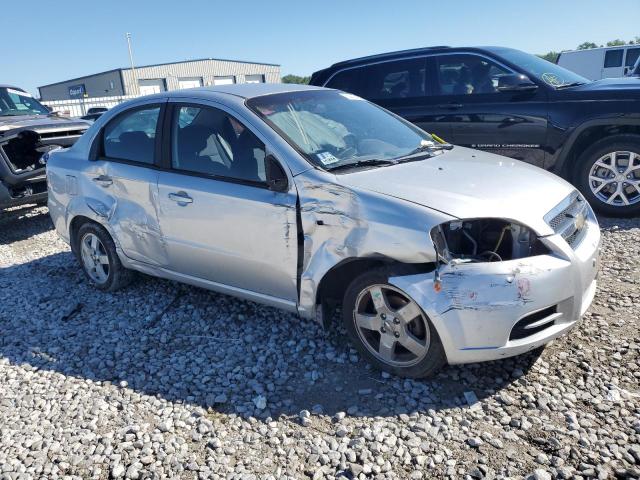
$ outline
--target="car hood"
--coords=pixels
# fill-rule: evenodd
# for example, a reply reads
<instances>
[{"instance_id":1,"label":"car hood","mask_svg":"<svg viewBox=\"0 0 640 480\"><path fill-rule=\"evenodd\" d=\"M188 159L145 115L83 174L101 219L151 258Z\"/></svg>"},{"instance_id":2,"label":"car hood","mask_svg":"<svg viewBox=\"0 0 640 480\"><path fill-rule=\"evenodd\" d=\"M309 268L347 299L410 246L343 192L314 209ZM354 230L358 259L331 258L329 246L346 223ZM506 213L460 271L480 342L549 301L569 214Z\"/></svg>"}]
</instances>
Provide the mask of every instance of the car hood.
<instances>
[{"instance_id":1,"label":"car hood","mask_svg":"<svg viewBox=\"0 0 640 480\"><path fill-rule=\"evenodd\" d=\"M510 158L456 146L453 150L419 161L407 162L391 166L345 173L338 176L339 182L345 185L368 190L402 199L434 209L459 218L493 217L513 220L527 225L543 236L554 233L542 218L574 190L570 184L559 177L542 169Z\"/></svg>"},{"instance_id":2,"label":"car hood","mask_svg":"<svg viewBox=\"0 0 640 480\"><path fill-rule=\"evenodd\" d=\"M75 120L55 115L26 115L22 116L8 116L4 117L0 116L0 134L9 130L29 128L55 129L62 128L78 128L76 129L88 128L89 124L82 120Z\"/></svg>"},{"instance_id":3,"label":"car hood","mask_svg":"<svg viewBox=\"0 0 640 480\"><path fill-rule=\"evenodd\" d=\"M640 77L623 77L621 78L608 78L595 81L574 87L574 92L613 92L628 91L640 97Z\"/></svg>"}]
</instances>

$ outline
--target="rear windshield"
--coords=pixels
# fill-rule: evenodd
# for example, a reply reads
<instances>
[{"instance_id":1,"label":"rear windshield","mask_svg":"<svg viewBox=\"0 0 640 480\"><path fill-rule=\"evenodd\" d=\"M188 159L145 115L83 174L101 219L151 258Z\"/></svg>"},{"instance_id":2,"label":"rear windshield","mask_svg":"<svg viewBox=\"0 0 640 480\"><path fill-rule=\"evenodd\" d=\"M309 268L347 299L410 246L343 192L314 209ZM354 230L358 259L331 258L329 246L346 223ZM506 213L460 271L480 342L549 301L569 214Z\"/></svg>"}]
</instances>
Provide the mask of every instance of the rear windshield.
<instances>
[{"instance_id":1,"label":"rear windshield","mask_svg":"<svg viewBox=\"0 0 640 480\"><path fill-rule=\"evenodd\" d=\"M0 116L42 115L46 115L50 112L29 94L20 90L14 89L7 87L2 87L0 90Z\"/></svg>"}]
</instances>

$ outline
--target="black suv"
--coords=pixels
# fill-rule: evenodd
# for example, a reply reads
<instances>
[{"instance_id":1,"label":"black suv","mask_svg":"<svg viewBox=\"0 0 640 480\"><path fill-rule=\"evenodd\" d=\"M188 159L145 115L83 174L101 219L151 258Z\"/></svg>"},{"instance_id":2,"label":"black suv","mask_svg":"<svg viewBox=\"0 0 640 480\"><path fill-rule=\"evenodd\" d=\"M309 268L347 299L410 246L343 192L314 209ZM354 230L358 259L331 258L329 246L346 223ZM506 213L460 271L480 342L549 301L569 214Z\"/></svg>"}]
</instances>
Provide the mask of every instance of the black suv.
<instances>
[{"instance_id":1,"label":"black suv","mask_svg":"<svg viewBox=\"0 0 640 480\"><path fill-rule=\"evenodd\" d=\"M341 62L313 74L310 84L343 90L372 101L454 144L485 150L528 162L554 172L575 184L598 212L616 216L629 216L640 214L640 78L620 78L591 81L541 58L514 49L498 47L466 48L432 47L382 54Z\"/></svg>"},{"instance_id":2,"label":"black suv","mask_svg":"<svg viewBox=\"0 0 640 480\"><path fill-rule=\"evenodd\" d=\"M86 121L73 120L54 114L25 91L19 88L0 84L0 210L7 207L30 203L45 203L47 198L46 176L43 155L54 149L71 146L90 126Z\"/></svg>"}]
</instances>

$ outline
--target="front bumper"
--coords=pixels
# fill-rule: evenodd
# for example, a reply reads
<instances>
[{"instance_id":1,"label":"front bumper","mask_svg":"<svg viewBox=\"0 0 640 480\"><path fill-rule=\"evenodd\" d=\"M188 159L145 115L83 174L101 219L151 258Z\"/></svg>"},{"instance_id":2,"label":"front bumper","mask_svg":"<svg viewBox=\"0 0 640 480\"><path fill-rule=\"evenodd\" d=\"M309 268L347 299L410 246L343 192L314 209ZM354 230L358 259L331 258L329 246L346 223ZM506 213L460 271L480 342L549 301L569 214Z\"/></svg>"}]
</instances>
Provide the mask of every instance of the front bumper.
<instances>
[{"instance_id":1,"label":"front bumper","mask_svg":"<svg viewBox=\"0 0 640 480\"><path fill-rule=\"evenodd\" d=\"M28 182L21 186L11 189L1 182L0 183L0 209L32 203L40 203L46 201L47 197L46 184L44 179L40 180L41 181L36 180L32 182ZM15 194L17 190L19 193Z\"/></svg>"},{"instance_id":2,"label":"front bumper","mask_svg":"<svg viewBox=\"0 0 640 480\"><path fill-rule=\"evenodd\" d=\"M542 238L552 254L500 262L447 265L440 268L442 291L435 292L433 273L389 278L389 282L407 293L421 306L432 322L440 337L450 364L468 363L492 360L521 354L543 345L569 331L586 311L595 296L600 242L600 233L595 217L590 217L584 237L574 249L558 234ZM521 325L531 317L540 327L516 331L516 324Z\"/></svg>"}]
</instances>

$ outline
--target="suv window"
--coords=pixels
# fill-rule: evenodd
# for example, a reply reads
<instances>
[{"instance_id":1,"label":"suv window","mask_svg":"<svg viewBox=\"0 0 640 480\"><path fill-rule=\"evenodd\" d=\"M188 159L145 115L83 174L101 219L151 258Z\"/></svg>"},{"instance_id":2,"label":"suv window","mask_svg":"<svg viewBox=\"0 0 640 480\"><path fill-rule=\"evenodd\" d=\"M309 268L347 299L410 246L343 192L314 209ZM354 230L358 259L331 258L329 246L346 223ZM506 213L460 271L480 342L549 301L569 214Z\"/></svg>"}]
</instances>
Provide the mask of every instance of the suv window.
<instances>
[{"instance_id":1,"label":"suv window","mask_svg":"<svg viewBox=\"0 0 640 480\"><path fill-rule=\"evenodd\" d=\"M443 95L455 95L496 93L500 76L509 74L510 71L483 57L465 54L463 55L445 55L435 57L437 64L438 94Z\"/></svg>"},{"instance_id":2,"label":"suv window","mask_svg":"<svg viewBox=\"0 0 640 480\"><path fill-rule=\"evenodd\" d=\"M610 50L605 52L604 68L620 67L622 64L624 49L617 49L615 50Z\"/></svg>"},{"instance_id":3,"label":"suv window","mask_svg":"<svg viewBox=\"0 0 640 480\"><path fill-rule=\"evenodd\" d=\"M425 58L410 59L387 62L349 69L339 72L327 83L327 87L346 91L371 100L400 99L421 97L425 95Z\"/></svg>"},{"instance_id":4,"label":"suv window","mask_svg":"<svg viewBox=\"0 0 640 480\"><path fill-rule=\"evenodd\" d=\"M155 140L160 110L160 106L152 106L131 110L119 115L105 126L103 137L103 152L106 157L150 164L154 163Z\"/></svg>"},{"instance_id":5,"label":"suv window","mask_svg":"<svg viewBox=\"0 0 640 480\"><path fill-rule=\"evenodd\" d=\"M628 48L627 51L626 55L625 66L629 67L633 67L640 56L640 48Z\"/></svg>"},{"instance_id":6,"label":"suv window","mask_svg":"<svg viewBox=\"0 0 640 480\"><path fill-rule=\"evenodd\" d=\"M174 113L171 127L172 145L172 168L185 171L209 175L220 176L232 179L262 183L266 181L265 168L265 146L244 124L225 112L216 108L188 105L178 106Z\"/></svg>"}]
</instances>

